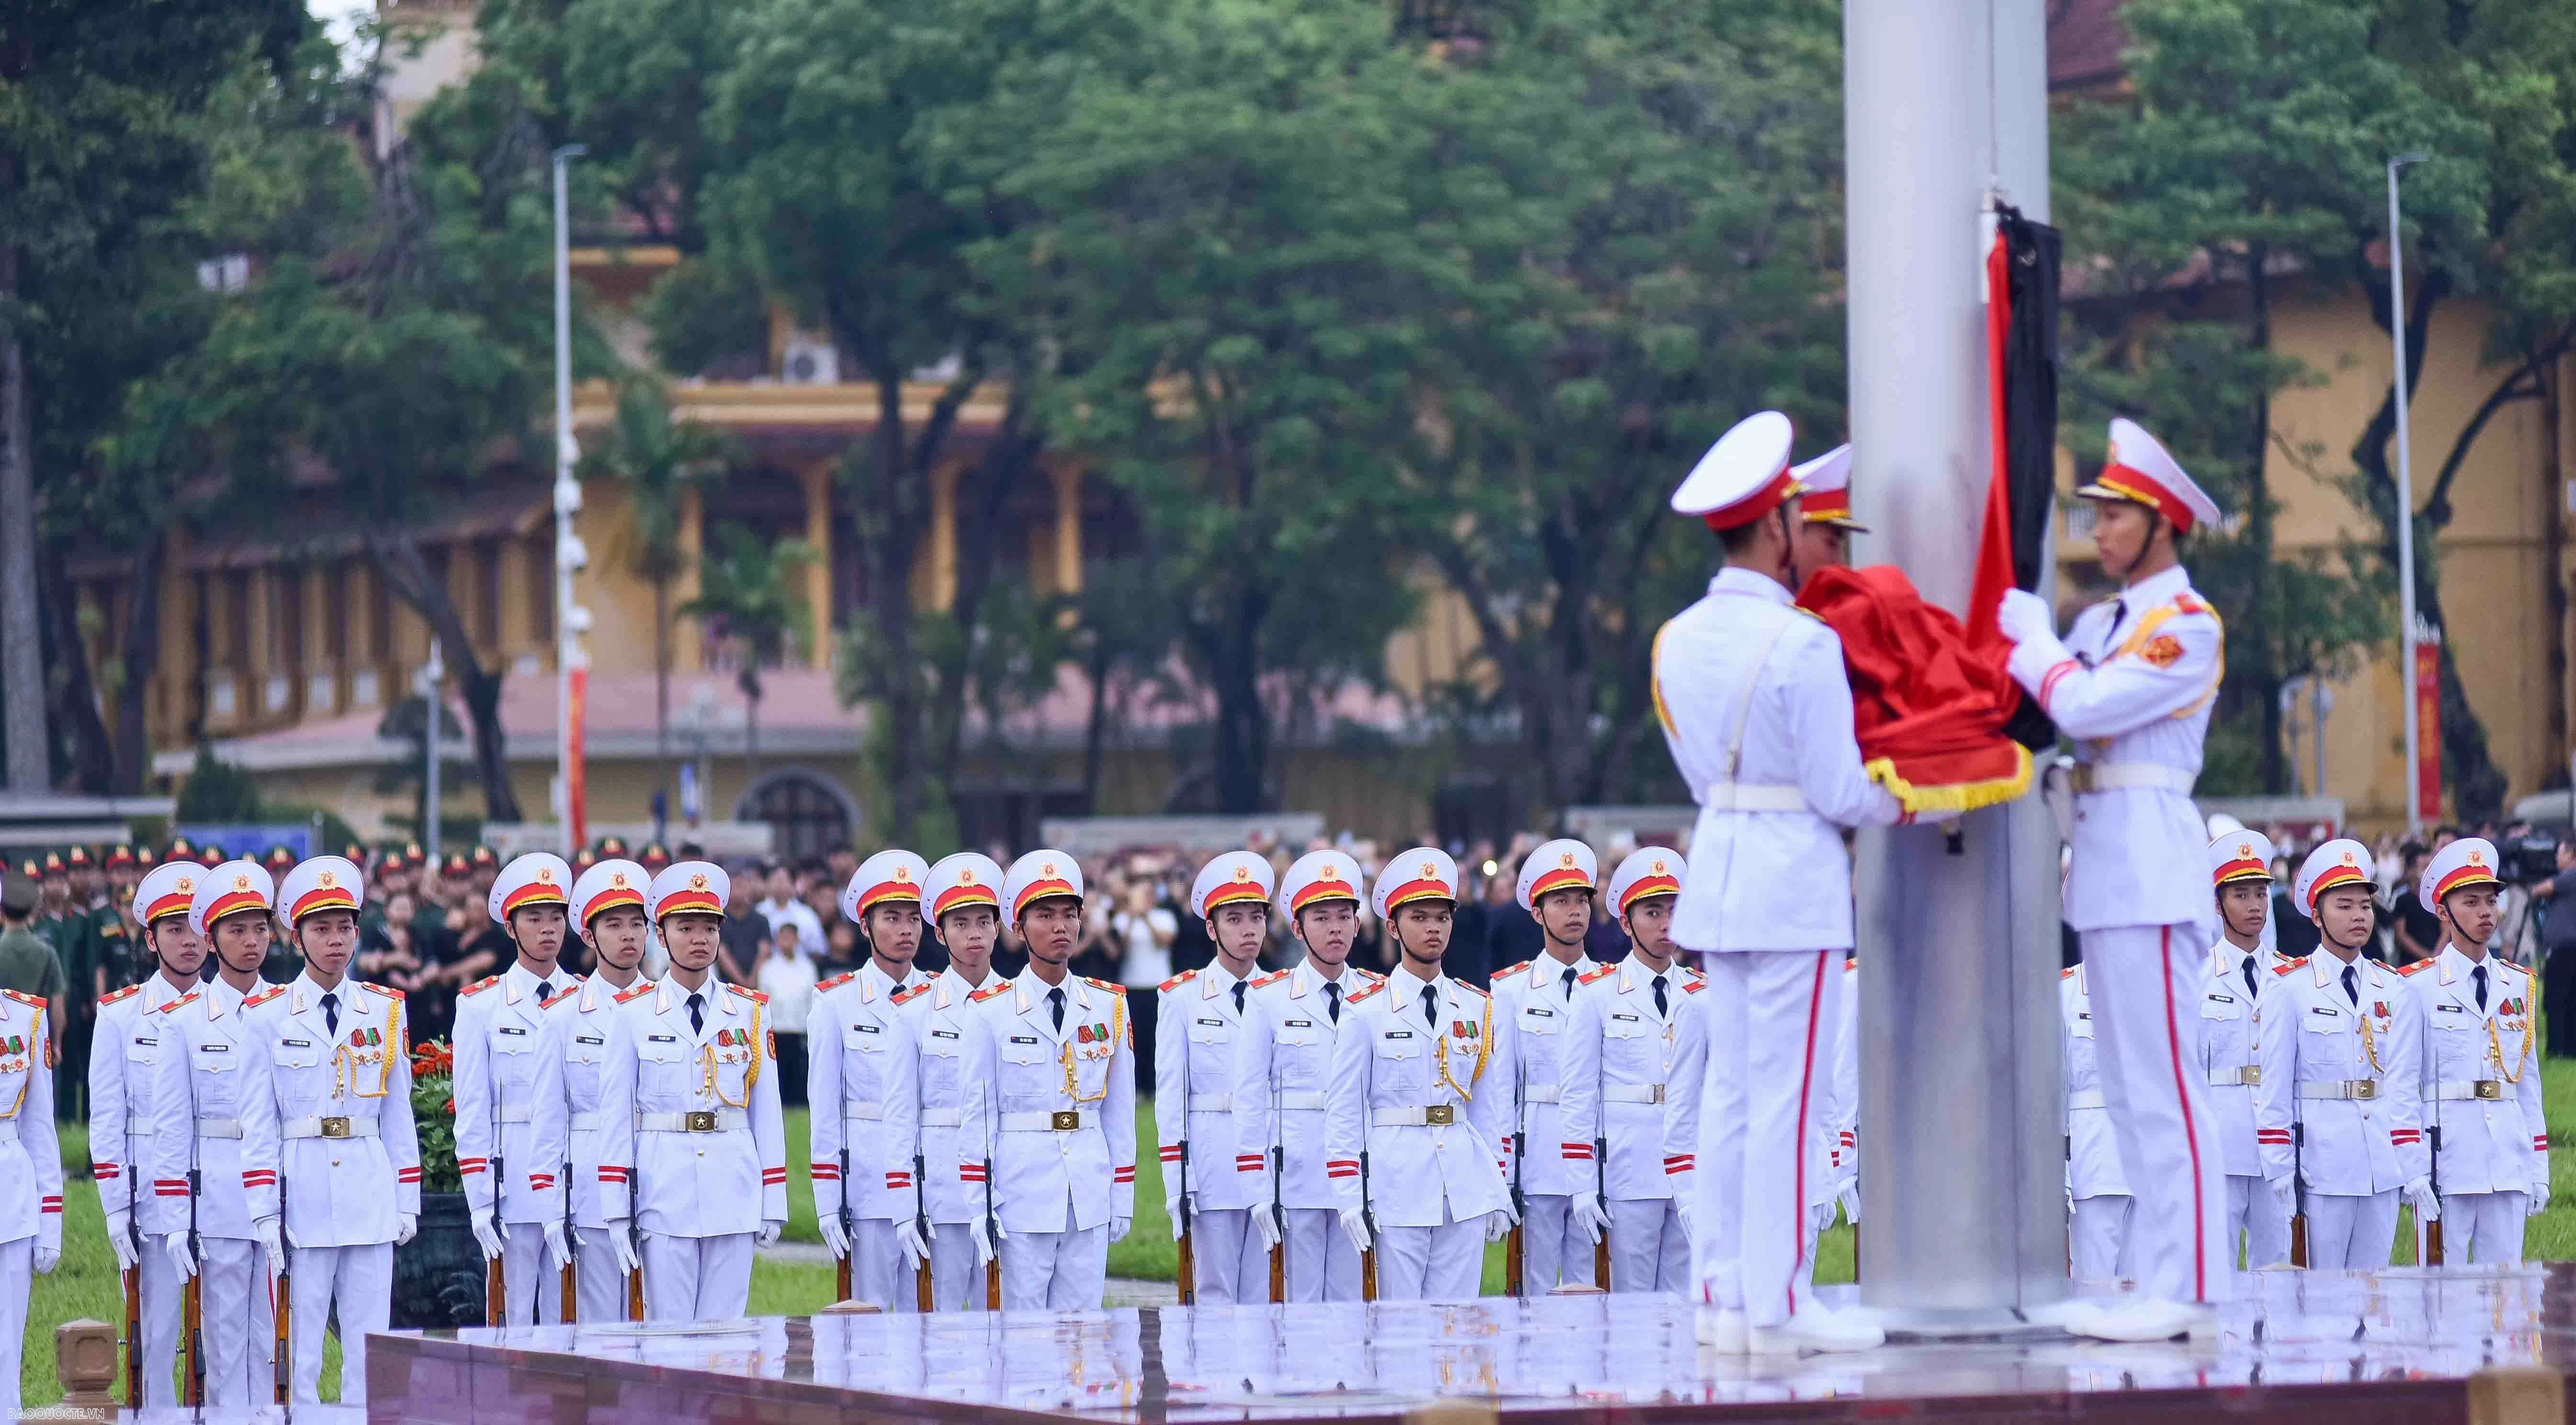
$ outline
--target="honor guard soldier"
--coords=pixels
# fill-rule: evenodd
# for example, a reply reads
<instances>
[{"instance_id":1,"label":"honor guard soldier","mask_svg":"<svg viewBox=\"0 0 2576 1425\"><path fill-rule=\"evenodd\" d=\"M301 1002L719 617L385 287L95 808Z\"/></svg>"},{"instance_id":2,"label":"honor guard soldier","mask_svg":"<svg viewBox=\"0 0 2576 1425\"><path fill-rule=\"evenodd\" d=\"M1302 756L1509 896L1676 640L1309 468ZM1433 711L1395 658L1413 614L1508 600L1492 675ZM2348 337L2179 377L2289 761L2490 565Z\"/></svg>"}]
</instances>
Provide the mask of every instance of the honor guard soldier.
<instances>
[{"instance_id":1,"label":"honor guard soldier","mask_svg":"<svg viewBox=\"0 0 2576 1425\"><path fill-rule=\"evenodd\" d=\"M245 860L204 868L174 857L170 866L194 874L188 928L212 947L218 975L162 1011L155 1049L150 1137L144 1156L154 1193L147 1203L147 1230L160 1238L182 1281L197 1279L202 1327L188 1343L187 1370L205 1405L266 1406L275 1399L270 1275L284 1268L278 1177L281 1155L277 1105L267 1064L270 1038L250 1017L246 1000L269 989L258 977L273 933L274 886L266 871Z\"/></svg>"},{"instance_id":2,"label":"honor guard soldier","mask_svg":"<svg viewBox=\"0 0 2576 1425\"><path fill-rule=\"evenodd\" d=\"M1373 890L1373 907L1399 952L1398 965L1383 983L1354 994L1335 1049L1326 1107L1326 1171L1340 1193L1339 1221L1365 1262L1374 1251L1378 1300L1467 1301L1479 1292L1484 1243L1501 1241L1515 1223L1503 1175L1502 1138L1510 1129L1513 1108L1508 1082L1489 1070L1511 1062L1513 1026L1485 993L1442 974L1458 893L1458 870L1447 853L1423 846L1388 859Z\"/></svg>"},{"instance_id":3,"label":"honor guard soldier","mask_svg":"<svg viewBox=\"0 0 2576 1425\"><path fill-rule=\"evenodd\" d=\"M366 1400L366 1335L388 1328L394 1248L411 1240L418 1223L422 1170L411 1103L412 1078L404 997L400 991L348 979L363 896L363 877L353 862L327 855L299 863L280 886L279 901L304 968L294 981L248 998L242 1012L267 1050L264 1057L280 1140L279 1177L291 1277L293 1399L318 1404L326 1323L336 1314L342 1346L341 1404L358 1405Z\"/></svg>"},{"instance_id":4,"label":"honor guard soldier","mask_svg":"<svg viewBox=\"0 0 2576 1425\"><path fill-rule=\"evenodd\" d=\"M0 1406L13 1418L21 1405L19 1376L33 1275L50 1274L61 1256L61 1150L55 1129L51 1071L54 1066L49 1007L44 999L16 990L0 990L0 1102L8 1103L9 1131L0 1134L0 1182L8 1185L0 1195L0 1373ZM35 887L2 876L10 919L23 918L35 908Z\"/></svg>"},{"instance_id":5,"label":"honor guard soldier","mask_svg":"<svg viewBox=\"0 0 2576 1425\"><path fill-rule=\"evenodd\" d=\"M1283 1252L1282 1297L1292 1302L1361 1300L1360 1258L1349 1238L1334 1228L1340 1197L1326 1171L1325 1110L1335 1048L1355 996L1383 983L1385 977L1348 965L1357 936L1362 876L1357 862L1344 851L1311 851L1291 865L1279 889L1278 905L1307 954L1298 965L1253 980L1236 1059L1231 1098L1256 1124L1236 1151L1266 1153L1269 1167L1253 1220L1263 1246Z\"/></svg>"},{"instance_id":6,"label":"honor guard soldier","mask_svg":"<svg viewBox=\"0 0 2576 1425\"><path fill-rule=\"evenodd\" d=\"M549 1028L549 1010L579 986L579 978L562 965L573 877L566 862L548 852L517 856L498 873L486 895L486 912L517 952L506 970L465 988L458 997L453 1034L455 1143L472 1229L487 1262L499 1261L502 1301L488 1304L505 1327L562 1321L562 1301L557 1275L570 1258L561 1175L567 1161L569 1130L565 1059Z\"/></svg>"},{"instance_id":7,"label":"honor guard soldier","mask_svg":"<svg viewBox=\"0 0 2576 1425\"><path fill-rule=\"evenodd\" d=\"M977 1309L987 1304L976 1270L993 1261L989 1136L985 1122L985 1085L968 1077L969 1050L975 1038L973 994L997 982L990 961L1000 933L999 893L1005 876L999 865L981 854L961 851L932 865L923 881L930 924L948 954L949 965L926 985L900 993L909 1043L915 1052L919 1099L916 1174L923 1213L928 1219L934 1311Z\"/></svg>"},{"instance_id":8,"label":"honor guard soldier","mask_svg":"<svg viewBox=\"0 0 2576 1425\"><path fill-rule=\"evenodd\" d=\"M1599 967L1584 952L1598 874L1593 850L1579 841L1558 838L1534 847L1522 860L1516 883L1516 901L1541 927L1544 950L1536 959L1498 971L1491 977L1496 1013L1513 1026L1513 1057L1500 1062L1496 1083L1517 1098L1514 1122L1505 1143L1505 1169L1520 1219L1521 1277L1526 1293L1543 1295L1559 1285L1594 1285L1592 1251L1609 1222L1599 1196L1594 1141L1564 1132L1559 1093L1579 980Z\"/></svg>"},{"instance_id":9,"label":"honor guard soldier","mask_svg":"<svg viewBox=\"0 0 2576 1425\"><path fill-rule=\"evenodd\" d=\"M1793 587L1803 588L1808 577L1820 568L1848 566L1850 535L1869 532L1869 527L1854 519L1850 484L1853 447L1846 443L1791 469L1799 489L1799 520L1792 550Z\"/></svg>"},{"instance_id":10,"label":"honor guard soldier","mask_svg":"<svg viewBox=\"0 0 2576 1425\"><path fill-rule=\"evenodd\" d=\"M1108 1244L1124 1238L1133 1220L1135 1150L1133 1049L1125 995L1119 986L1070 974L1069 966L1082 930L1083 875L1073 856L1059 850L1037 850L1016 859L1005 877L1002 900L1027 949L1028 965L1017 979L993 983L970 997L976 1009L969 1080L985 1086L985 1120L993 1126L991 1184L998 1207L997 1240L1006 1309L1092 1310L1102 1303Z\"/></svg>"},{"instance_id":11,"label":"honor guard soldier","mask_svg":"<svg viewBox=\"0 0 2576 1425\"><path fill-rule=\"evenodd\" d=\"M1221 1305L1266 1299L1268 1237L1251 1220L1269 1207L1266 1157L1257 1141L1264 1109L1235 1097L1235 1063L1266 928L1275 875L1266 861L1246 850L1217 857L1202 867L1191 890L1190 913L1206 922L1216 950L1211 964L1173 976L1158 987L1155 1050L1156 1115L1167 1215L1191 1265L1181 1285L1185 1304Z\"/></svg>"},{"instance_id":12,"label":"honor guard soldier","mask_svg":"<svg viewBox=\"0 0 2576 1425\"><path fill-rule=\"evenodd\" d=\"M2069 1251L2071 1274L2078 1280L2100 1282L2125 1280L2135 1275L2134 1238L2135 1200L2123 1171L2099 1075L2097 1024L2085 966L2079 965L2061 971L2060 995L2064 1096L2063 1129L2066 1147L2066 1187L2070 1208Z\"/></svg>"},{"instance_id":13,"label":"honor guard soldier","mask_svg":"<svg viewBox=\"0 0 2576 1425\"><path fill-rule=\"evenodd\" d=\"M2548 1141L2537 1052L2533 980L2528 972L2489 953L2502 889L2495 846L2481 838L2463 838L2437 851L2420 876L2420 903L2436 910L2446 939L2437 956L2403 971L2426 1028L2421 1087L2432 1164L2431 1183L2439 1194L2446 1263L2513 1264L2522 1259L2525 1217L2539 1215L2550 1196Z\"/></svg>"},{"instance_id":14,"label":"honor guard soldier","mask_svg":"<svg viewBox=\"0 0 2576 1425\"><path fill-rule=\"evenodd\" d=\"M808 1026L807 1102L811 1105L811 1182L818 1223L828 1249L851 1264L852 1298L886 1310L916 1307L918 1296L906 1289L927 1252L914 1176L918 1129L919 1071L896 996L926 978L913 965L921 934L921 899L930 868L913 852L887 849L862 862L841 894L841 908L869 946L869 958L859 969L818 984Z\"/></svg>"},{"instance_id":15,"label":"honor guard soldier","mask_svg":"<svg viewBox=\"0 0 2576 1425\"><path fill-rule=\"evenodd\" d=\"M2336 838L2313 850L2292 884L2295 903L2320 931L2318 953L2277 970L2261 1001L2257 1122L2275 1197L2306 1219L2307 1267L2330 1270L2378 1268L2390 1262L2402 1190L2421 1220L2440 1215L2429 1181L2420 1098L2421 1013L2403 976L2360 953L2376 926L2372 855L2357 841Z\"/></svg>"},{"instance_id":16,"label":"honor guard soldier","mask_svg":"<svg viewBox=\"0 0 2576 1425\"><path fill-rule=\"evenodd\" d=\"M577 1320L593 1324L625 1320L627 1290L632 1268L620 1253L632 1250L623 1233L611 1233L603 1172L609 1139L602 1113L608 1048L617 996L650 985L639 970L646 948L645 894L650 880L634 860L600 859L574 879L572 895L573 920L592 953L593 970L547 1018L562 1064L567 1104L567 1180L574 1231ZM623 1188L625 1168L611 1170L615 1182Z\"/></svg>"},{"instance_id":17,"label":"honor guard soldier","mask_svg":"<svg viewBox=\"0 0 2576 1425\"><path fill-rule=\"evenodd\" d=\"M2283 1264L2289 1259L2289 1214L2269 1188L2256 1121L2256 1098L2261 1080L2259 1022L2260 993L2284 961L2265 936L2273 887L2269 869L2275 848L2261 833L2242 828L2214 838L2209 847L2215 905L2222 936L2211 948L2201 1007L2206 1077L2223 1147L2228 1193L2224 1240L2231 1255L2242 1233L2247 1267Z\"/></svg>"},{"instance_id":18,"label":"honor guard soldier","mask_svg":"<svg viewBox=\"0 0 2576 1425\"><path fill-rule=\"evenodd\" d=\"M768 1033L766 996L713 978L730 881L723 869L707 861L681 861L655 875L648 892L648 912L671 956L668 977L619 996L600 1109L606 1137L600 1178L613 1243L640 1256L647 1314L655 1323L727 1320L746 1315L754 1249L774 1243L788 1218L785 1149L774 1047ZM641 1246L629 1250L615 1221L630 1218Z\"/></svg>"},{"instance_id":19,"label":"honor guard soldier","mask_svg":"<svg viewBox=\"0 0 2576 1425\"><path fill-rule=\"evenodd\" d=\"M1770 410L1745 419L1713 446L1672 497L1673 510L1705 521L1724 545L1726 562L1703 598L1662 627L1653 650L1653 691L1669 748L1701 809L1672 923L1676 945L1705 956L1709 1049L1704 1120L1697 1148L1693 1294L1701 1301L1700 1339L1734 1352L1755 1344L1865 1350L1884 1339L1878 1328L1820 1307L1808 1292L1810 1205L1829 1173L1820 1126L1843 976L1833 973L1853 945L1845 827L1899 822L1902 808L1864 770L1853 730L1852 696L1840 642L1828 626L1794 608L1788 586L1798 513L1788 417Z\"/></svg>"},{"instance_id":20,"label":"honor guard soldier","mask_svg":"<svg viewBox=\"0 0 2576 1425\"><path fill-rule=\"evenodd\" d=\"M2124 585L2120 594L2083 612L2061 643L2048 602L2017 588L2002 596L1998 626L2014 645L2008 671L2076 743L2064 919L2078 934L2094 991L2102 1086L2126 1176L2136 1200L2138 1294L2117 1309L2078 1311L2069 1329L2112 1340L2148 1340L2215 1331L2212 1303L2226 1299L2234 1258L2226 1246L2226 1167L2206 1082L2173 1066L2199 1059L2189 1005L2205 976L2200 946L2210 894L2198 873L2208 835L2191 799L2221 668L2222 630L2214 610L2193 592L2176 550L2187 533L2221 518L2218 508L2151 436L2125 419L2111 422L2109 462L2077 494L2094 502L2097 544L2106 572Z\"/></svg>"},{"instance_id":21,"label":"honor guard soldier","mask_svg":"<svg viewBox=\"0 0 2576 1425\"><path fill-rule=\"evenodd\" d=\"M1580 1215L1606 1212L1611 1260L1609 1290L1684 1292L1687 1284L1691 1245L1675 1196L1669 1152L1674 1116L1685 1101L1697 1112L1697 1085L1684 1086L1681 1074L1705 1071L1704 1020L1691 1012L1705 977L1676 965L1669 921L1687 869L1680 852L1649 846L1626 857L1611 876L1607 903L1629 937L1632 950L1623 961L1591 971L1579 982L1564 1040L1560 1108L1567 1145L1597 1145L1598 1196L1589 1182L1579 1189L1573 1209Z\"/></svg>"},{"instance_id":22,"label":"honor guard soldier","mask_svg":"<svg viewBox=\"0 0 2576 1425\"><path fill-rule=\"evenodd\" d=\"M1859 967L1857 957L1847 957L1842 968L1843 990L1832 1058L1831 1094L1825 1123L1831 1180L1814 1224L1817 1233L1832 1225L1837 1206L1848 1221L1856 1226L1860 1219L1857 1130L1859 1091L1857 1015Z\"/></svg>"},{"instance_id":23,"label":"honor guard soldier","mask_svg":"<svg viewBox=\"0 0 2576 1425\"><path fill-rule=\"evenodd\" d=\"M208 946L189 926L188 914L201 869L185 862L155 868L135 886L131 910L158 969L149 979L102 998L90 1072L90 1138L93 1177L99 1187L110 1245L137 1301L128 1306L139 1332L127 1345L136 1358L129 1375L141 1379L140 1407L176 1405L173 1384L181 1316L181 1282L166 1251L145 1249L147 1176L142 1165L153 1130L153 1076L166 1029L160 1018L166 1007L197 992Z\"/></svg>"}]
</instances>

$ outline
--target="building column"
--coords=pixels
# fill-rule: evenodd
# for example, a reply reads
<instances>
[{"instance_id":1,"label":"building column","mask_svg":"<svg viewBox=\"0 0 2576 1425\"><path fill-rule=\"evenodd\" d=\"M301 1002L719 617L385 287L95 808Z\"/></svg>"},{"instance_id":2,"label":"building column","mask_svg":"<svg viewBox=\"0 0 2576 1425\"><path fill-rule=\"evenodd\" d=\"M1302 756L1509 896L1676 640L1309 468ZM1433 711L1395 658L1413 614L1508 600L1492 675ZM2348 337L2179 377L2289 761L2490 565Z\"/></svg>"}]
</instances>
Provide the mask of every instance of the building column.
<instances>
[{"instance_id":1,"label":"building column","mask_svg":"<svg viewBox=\"0 0 2576 1425\"><path fill-rule=\"evenodd\" d=\"M914 604L922 610L945 611L954 606L958 574L958 531L956 507L958 479L956 462L941 463L933 472L930 513L930 537L919 558L911 580Z\"/></svg>"},{"instance_id":2,"label":"building column","mask_svg":"<svg viewBox=\"0 0 2576 1425\"><path fill-rule=\"evenodd\" d=\"M814 638L808 665L818 669L830 668L833 659L832 518L832 461L818 458L802 471L806 511L805 539L814 555L804 574Z\"/></svg>"},{"instance_id":3,"label":"building column","mask_svg":"<svg viewBox=\"0 0 2576 1425\"><path fill-rule=\"evenodd\" d=\"M705 514L703 493L693 486L683 494L677 533L680 554L680 572L674 577L668 598L669 606L674 611L700 594L699 562L704 550ZM674 673L704 670L704 641L702 621L672 613L672 660Z\"/></svg>"},{"instance_id":4,"label":"building column","mask_svg":"<svg viewBox=\"0 0 2576 1425\"><path fill-rule=\"evenodd\" d=\"M1053 593L1070 596L1080 595L1083 586L1081 502L1083 473L1079 466L1069 462L1051 467L1048 472L1054 492L1055 504Z\"/></svg>"}]
</instances>

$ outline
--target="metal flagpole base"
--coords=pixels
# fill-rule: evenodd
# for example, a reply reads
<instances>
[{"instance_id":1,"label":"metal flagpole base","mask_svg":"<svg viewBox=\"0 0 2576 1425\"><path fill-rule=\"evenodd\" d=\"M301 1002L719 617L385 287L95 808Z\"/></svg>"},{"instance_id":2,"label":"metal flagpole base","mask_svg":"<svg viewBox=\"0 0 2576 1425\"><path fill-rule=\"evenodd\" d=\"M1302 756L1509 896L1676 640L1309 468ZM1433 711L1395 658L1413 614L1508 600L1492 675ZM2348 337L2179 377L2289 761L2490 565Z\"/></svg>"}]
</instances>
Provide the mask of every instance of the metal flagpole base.
<instances>
[{"instance_id":1,"label":"metal flagpole base","mask_svg":"<svg viewBox=\"0 0 2576 1425\"><path fill-rule=\"evenodd\" d=\"M2070 1338L2067 1329L2055 1319L2056 1309L2066 1303L2053 1303L2046 1307L2018 1310L1999 1308L1862 1307L1856 1313L1878 1323L1891 1345L1965 1341L2024 1342L2062 1341Z\"/></svg>"}]
</instances>

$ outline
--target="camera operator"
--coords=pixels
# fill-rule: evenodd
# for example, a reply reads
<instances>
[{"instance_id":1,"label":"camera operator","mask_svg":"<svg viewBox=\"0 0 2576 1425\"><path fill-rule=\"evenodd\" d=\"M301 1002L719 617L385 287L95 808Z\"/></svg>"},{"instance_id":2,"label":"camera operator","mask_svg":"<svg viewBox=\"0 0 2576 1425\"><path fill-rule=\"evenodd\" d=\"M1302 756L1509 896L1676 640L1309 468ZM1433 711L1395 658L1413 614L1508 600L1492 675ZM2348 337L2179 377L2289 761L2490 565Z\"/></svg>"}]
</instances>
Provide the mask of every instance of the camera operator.
<instances>
[{"instance_id":1,"label":"camera operator","mask_svg":"<svg viewBox=\"0 0 2576 1425\"><path fill-rule=\"evenodd\" d=\"M2562 833L2555 844L2555 875L2538 883L2532 890L2540 917L2541 973L2544 1008L2548 1023L2548 1054L2576 1054L2576 952L2576 927L2576 833Z\"/></svg>"}]
</instances>

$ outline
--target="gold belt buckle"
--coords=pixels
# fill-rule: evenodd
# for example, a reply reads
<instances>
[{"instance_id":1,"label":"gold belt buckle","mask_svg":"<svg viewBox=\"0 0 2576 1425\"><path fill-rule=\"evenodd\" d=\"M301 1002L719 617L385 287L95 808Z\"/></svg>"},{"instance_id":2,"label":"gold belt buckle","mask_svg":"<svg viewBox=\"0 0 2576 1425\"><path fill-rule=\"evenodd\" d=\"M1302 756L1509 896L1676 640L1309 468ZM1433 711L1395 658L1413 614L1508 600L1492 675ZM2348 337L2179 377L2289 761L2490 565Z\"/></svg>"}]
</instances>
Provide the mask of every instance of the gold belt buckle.
<instances>
[{"instance_id":1,"label":"gold belt buckle","mask_svg":"<svg viewBox=\"0 0 2576 1425\"><path fill-rule=\"evenodd\" d=\"M2262 1070L2259 1064L2242 1066L2240 1070L2240 1081L2242 1085L2260 1086L2262 1082Z\"/></svg>"},{"instance_id":2,"label":"gold belt buckle","mask_svg":"<svg viewBox=\"0 0 2576 1425\"><path fill-rule=\"evenodd\" d=\"M1666 1102L1666 1085L1659 1083L1652 1086L1652 1104L1661 1105Z\"/></svg>"},{"instance_id":3,"label":"gold belt buckle","mask_svg":"<svg viewBox=\"0 0 2576 1425\"><path fill-rule=\"evenodd\" d=\"M345 1139L351 1137L350 1118L343 1116L322 1117L319 1121L320 1137L327 1139Z\"/></svg>"},{"instance_id":4,"label":"gold belt buckle","mask_svg":"<svg viewBox=\"0 0 2576 1425\"><path fill-rule=\"evenodd\" d=\"M1453 1105L1443 1105L1429 1106L1425 1110L1425 1126L1451 1126L1455 1121L1455 1110Z\"/></svg>"},{"instance_id":5,"label":"gold belt buckle","mask_svg":"<svg viewBox=\"0 0 2576 1425\"><path fill-rule=\"evenodd\" d=\"M2502 1086L2500 1081L2492 1080L2480 1080L2473 1083L2473 1091L2475 1099L2487 1101L2499 1101L2502 1097Z\"/></svg>"},{"instance_id":6,"label":"gold belt buckle","mask_svg":"<svg viewBox=\"0 0 2576 1425\"><path fill-rule=\"evenodd\" d=\"M1060 1132L1077 1131L1080 1127L1080 1110L1055 1110L1050 1113L1050 1130Z\"/></svg>"},{"instance_id":7,"label":"gold belt buckle","mask_svg":"<svg viewBox=\"0 0 2576 1425\"><path fill-rule=\"evenodd\" d=\"M709 1110L686 1111L684 1130L693 1133L705 1133L717 1131L717 1113Z\"/></svg>"},{"instance_id":8,"label":"gold belt buckle","mask_svg":"<svg viewBox=\"0 0 2576 1425\"><path fill-rule=\"evenodd\" d=\"M2093 766L2088 763L2077 763L2069 770L2069 790L2077 794L2089 794L2095 791Z\"/></svg>"},{"instance_id":9,"label":"gold belt buckle","mask_svg":"<svg viewBox=\"0 0 2576 1425\"><path fill-rule=\"evenodd\" d=\"M2355 1100L2375 1100L2377 1096L2378 1084L2376 1080L2359 1080L2351 1082L2352 1096Z\"/></svg>"}]
</instances>

